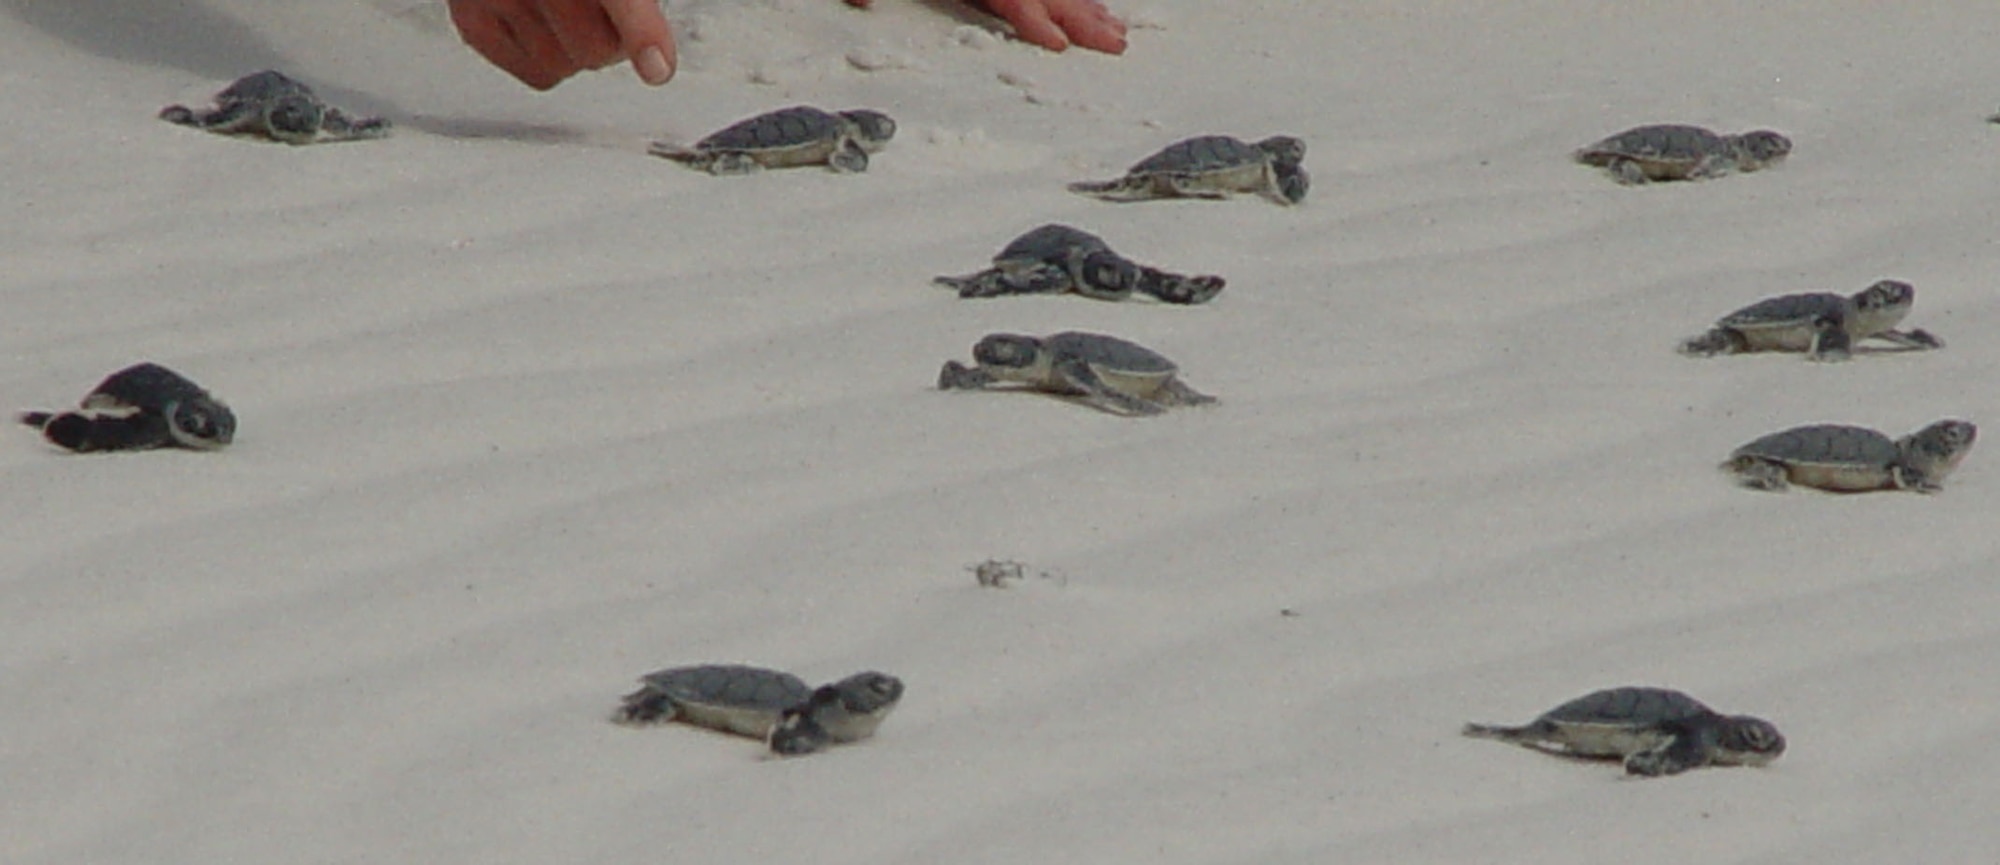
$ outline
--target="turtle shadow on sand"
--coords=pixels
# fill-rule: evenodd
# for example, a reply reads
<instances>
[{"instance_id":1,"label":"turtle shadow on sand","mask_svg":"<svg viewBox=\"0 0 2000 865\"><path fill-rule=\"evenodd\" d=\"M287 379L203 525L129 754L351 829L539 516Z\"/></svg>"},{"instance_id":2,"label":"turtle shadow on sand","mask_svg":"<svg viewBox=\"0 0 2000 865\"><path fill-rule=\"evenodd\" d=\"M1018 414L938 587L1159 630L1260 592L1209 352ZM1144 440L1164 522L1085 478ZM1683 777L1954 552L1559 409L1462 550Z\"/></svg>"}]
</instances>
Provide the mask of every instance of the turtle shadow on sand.
<instances>
[{"instance_id":1,"label":"turtle shadow on sand","mask_svg":"<svg viewBox=\"0 0 2000 865\"><path fill-rule=\"evenodd\" d=\"M591 136L579 129L552 124L479 117L447 116L418 114L401 120L403 126L441 137L469 141L499 140L538 145L576 145L590 142Z\"/></svg>"}]
</instances>

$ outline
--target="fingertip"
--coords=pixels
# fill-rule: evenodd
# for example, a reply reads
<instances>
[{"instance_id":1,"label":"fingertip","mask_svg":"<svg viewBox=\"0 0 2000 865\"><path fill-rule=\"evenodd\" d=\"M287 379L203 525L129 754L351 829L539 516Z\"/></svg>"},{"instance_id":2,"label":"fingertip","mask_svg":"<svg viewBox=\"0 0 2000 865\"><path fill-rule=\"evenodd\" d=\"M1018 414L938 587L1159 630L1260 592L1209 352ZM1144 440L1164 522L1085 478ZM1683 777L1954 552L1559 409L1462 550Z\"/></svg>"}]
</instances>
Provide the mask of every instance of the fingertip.
<instances>
[{"instance_id":1,"label":"fingertip","mask_svg":"<svg viewBox=\"0 0 2000 865\"><path fill-rule=\"evenodd\" d=\"M640 78L649 85L658 86L668 83L674 75L676 70L666 51L657 45L644 47L633 59L634 68Z\"/></svg>"}]
</instances>

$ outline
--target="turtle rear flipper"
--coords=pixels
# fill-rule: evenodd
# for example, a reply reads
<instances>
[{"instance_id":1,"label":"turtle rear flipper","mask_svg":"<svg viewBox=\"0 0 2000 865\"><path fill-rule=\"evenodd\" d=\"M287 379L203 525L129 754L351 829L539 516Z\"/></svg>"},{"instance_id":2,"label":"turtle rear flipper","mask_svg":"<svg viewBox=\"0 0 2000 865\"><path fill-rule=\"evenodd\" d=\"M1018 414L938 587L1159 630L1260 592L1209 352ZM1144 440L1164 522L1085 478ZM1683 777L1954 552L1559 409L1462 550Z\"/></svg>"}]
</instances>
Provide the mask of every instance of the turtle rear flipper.
<instances>
[{"instance_id":1,"label":"turtle rear flipper","mask_svg":"<svg viewBox=\"0 0 2000 865\"><path fill-rule=\"evenodd\" d=\"M1136 181L1131 178L1119 178L1107 181L1081 181L1068 183L1066 187L1071 192L1114 202L1127 202L1144 200L1152 197L1151 182L1143 179Z\"/></svg>"},{"instance_id":2,"label":"turtle rear flipper","mask_svg":"<svg viewBox=\"0 0 2000 865\"><path fill-rule=\"evenodd\" d=\"M1679 353L1691 357L1711 357L1716 355L1740 353L1747 350L1748 346L1741 334L1725 328L1714 328L1701 335L1685 339L1677 348Z\"/></svg>"},{"instance_id":3,"label":"turtle rear flipper","mask_svg":"<svg viewBox=\"0 0 2000 865\"><path fill-rule=\"evenodd\" d=\"M1533 726L1510 726L1467 723L1461 729L1461 734L1466 737L1488 739L1522 745L1532 745L1541 739L1540 734L1536 733Z\"/></svg>"},{"instance_id":4,"label":"turtle rear flipper","mask_svg":"<svg viewBox=\"0 0 2000 865\"><path fill-rule=\"evenodd\" d=\"M937 276L932 283L957 290L960 298L984 298L1030 294L1058 294L1070 289L1075 283L1063 269L1045 264L1038 264L1033 267L1009 270L995 267L964 276Z\"/></svg>"},{"instance_id":5,"label":"turtle rear flipper","mask_svg":"<svg viewBox=\"0 0 2000 865\"><path fill-rule=\"evenodd\" d=\"M612 720L616 723L634 726L669 723L678 717L678 709L673 699L664 691L653 688L644 688L625 696L619 708L614 712Z\"/></svg>"},{"instance_id":6,"label":"turtle rear flipper","mask_svg":"<svg viewBox=\"0 0 2000 865\"><path fill-rule=\"evenodd\" d=\"M1155 394L1156 399L1163 404L1174 406L1192 406L1210 404L1218 401L1216 397L1197 391L1177 378L1173 378L1163 383Z\"/></svg>"},{"instance_id":7,"label":"turtle rear flipper","mask_svg":"<svg viewBox=\"0 0 2000 865\"><path fill-rule=\"evenodd\" d=\"M1745 455L1725 463L1720 467L1736 475L1741 485L1753 489L1775 492L1785 491L1789 485L1784 465L1766 459Z\"/></svg>"},{"instance_id":8,"label":"turtle rear flipper","mask_svg":"<svg viewBox=\"0 0 2000 865\"><path fill-rule=\"evenodd\" d=\"M162 416L149 413L135 413L124 415L95 415L78 412L64 412L48 416L41 427L44 438L57 446L78 453L121 450L143 450L163 447L173 442Z\"/></svg>"}]
</instances>

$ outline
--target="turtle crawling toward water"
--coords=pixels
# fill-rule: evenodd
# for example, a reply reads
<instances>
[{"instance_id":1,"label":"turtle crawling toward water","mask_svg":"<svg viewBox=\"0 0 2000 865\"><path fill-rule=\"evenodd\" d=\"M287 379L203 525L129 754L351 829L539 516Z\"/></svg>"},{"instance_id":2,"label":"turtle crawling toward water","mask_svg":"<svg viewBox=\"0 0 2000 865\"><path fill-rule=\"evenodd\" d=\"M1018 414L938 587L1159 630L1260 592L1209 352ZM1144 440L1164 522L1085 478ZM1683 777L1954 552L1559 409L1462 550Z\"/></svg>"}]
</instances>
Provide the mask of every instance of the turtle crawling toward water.
<instances>
[{"instance_id":1,"label":"turtle crawling toward water","mask_svg":"<svg viewBox=\"0 0 2000 865\"><path fill-rule=\"evenodd\" d=\"M1070 191L1111 201L1122 202L1164 198L1223 199L1235 193L1255 193L1286 206L1302 202L1310 189L1310 176L1301 165L1306 148L1303 140L1290 136L1273 136L1251 144L1226 135L1205 135L1179 141L1131 166L1125 175L1114 180L1073 182L1066 186Z\"/></svg>"},{"instance_id":2,"label":"turtle crawling toward water","mask_svg":"<svg viewBox=\"0 0 2000 865\"><path fill-rule=\"evenodd\" d=\"M1099 236L1070 226L1052 223L1030 230L1009 243L992 259L993 267L965 276L937 276L934 283L957 290L961 298L985 298L1009 295L1074 293L1100 300L1123 300L1138 292L1168 303L1187 305L1206 303L1223 289L1226 281L1220 276L1183 276L1136 263L1114 252Z\"/></svg>"},{"instance_id":3,"label":"turtle crawling toward water","mask_svg":"<svg viewBox=\"0 0 2000 865\"><path fill-rule=\"evenodd\" d=\"M148 362L125 368L107 377L82 399L78 409L58 412L30 411L17 415L20 423L39 428L50 443L74 452L136 450L176 447L198 450L215 450L232 443L237 421L228 406L192 381L163 366Z\"/></svg>"},{"instance_id":4,"label":"turtle crawling toward water","mask_svg":"<svg viewBox=\"0 0 2000 865\"><path fill-rule=\"evenodd\" d=\"M382 138L391 133L391 122L382 118L353 118L321 100L308 86L277 71L266 70L240 78L215 96L213 108L196 109L183 105L169 105L158 114L165 121L227 135L258 137L294 145Z\"/></svg>"},{"instance_id":5,"label":"turtle crawling toward water","mask_svg":"<svg viewBox=\"0 0 2000 865\"><path fill-rule=\"evenodd\" d=\"M1678 350L1683 354L1700 357L1758 351L1804 352L1808 360L1835 361L1848 359L1854 344L1869 337L1890 342L1908 351L1943 348L1942 340L1922 329L1903 331L1894 329L1914 306L1914 287L1902 281L1881 280L1850 297L1832 293L1791 294L1765 299L1721 318L1710 331L1683 341Z\"/></svg>"},{"instance_id":6,"label":"turtle crawling toward water","mask_svg":"<svg viewBox=\"0 0 2000 865\"><path fill-rule=\"evenodd\" d=\"M1778 132L1762 130L1727 136L1697 126L1670 124L1637 126L1575 151L1572 158L1583 164L1604 168L1620 184L1635 185L1668 180L1697 180L1756 171L1782 161L1792 150L1792 141Z\"/></svg>"},{"instance_id":7,"label":"turtle crawling toward water","mask_svg":"<svg viewBox=\"0 0 2000 865\"><path fill-rule=\"evenodd\" d=\"M1465 736L1503 741L1555 754L1585 758L1621 759L1628 774L1647 776L1673 775L1699 767L1737 765L1762 766L1780 757L1787 746L1784 737L1771 722L1747 715L1723 716L1682 691L1652 687L1621 687L1597 691L1555 707L1524 726L1503 726L1469 723L1461 730Z\"/></svg>"},{"instance_id":8,"label":"turtle crawling toward water","mask_svg":"<svg viewBox=\"0 0 2000 865\"><path fill-rule=\"evenodd\" d=\"M1769 491L1784 491L1791 483L1840 493L1900 488L1921 493L1941 492L1943 480L1956 468L1976 442L1977 427L1971 422L1946 418L1895 441L1873 429L1835 424L1805 425L1764 436L1736 449L1721 468L1734 474L1745 487Z\"/></svg>"},{"instance_id":9,"label":"turtle crawling toward water","mask_svg":"<svg viewBox=\"0 0 2000 865\"><path fill-rule=\"evenodd\" d=\"M978 389L1002 382L1016 383L1044 392L1077 397L1100 410L1126 416L1156 415L1170 407L1214 403L1216 398L1196 391L1180 380L1178 366L1163 355L1132 342L1103 334L1065 331L1045 338L1001 333L986 335L973 346L974 366L969 368L957 361L946 361L939 375L939 390Z\"/></svg>"},{"instance_id":10,"label":"turtle crawling toward water","mask_svg":"<svg viewBox=\"0 0 2000 865\"><path fill-rule=\"evenodd\" d=\"M866 171L871 153L881 151L896 133L896 122L884 113L865 109L831 112L808 106L794 106L745 119L702 139L690 148L666 142L653 142L648 152L717 175L745 174L768 168L823 165L840 174Z\"/></svg>"},{"instance_id":11,"label":"turtle crawling toward water","mask_svg":"<svg viewBox=\"0 0 2000 865\"><path fill-rule=\"evenodd\" d=\"M819 751L830 745L868 738L897 704L904 689L900 679L878 672L863 672L815 689L791 673L745 665L712 664L665 669L642 677L643 688L625 696L612 720L625 725L649 725L676 721L766 741L773 751L786 756Z\"/></svg>"}]
</instances>

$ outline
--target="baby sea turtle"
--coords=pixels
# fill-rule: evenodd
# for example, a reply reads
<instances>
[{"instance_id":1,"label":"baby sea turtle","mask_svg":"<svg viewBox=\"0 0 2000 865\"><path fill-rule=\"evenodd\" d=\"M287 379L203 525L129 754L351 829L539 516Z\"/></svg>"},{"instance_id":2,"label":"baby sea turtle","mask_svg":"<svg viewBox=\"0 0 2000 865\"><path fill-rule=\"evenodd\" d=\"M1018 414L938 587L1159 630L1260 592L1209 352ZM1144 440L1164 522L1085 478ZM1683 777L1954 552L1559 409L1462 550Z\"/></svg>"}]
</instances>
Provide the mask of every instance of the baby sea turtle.
<instances>
[{"instance_id":1,"label":"baby sea turtle","mask_svg":"<svg viewBox=\"0 0 2000 865\"><path fill-rule=\"evenodd\" d=\"M960 298L985 298L1005 295L1072 292L1100 300L1123 300L1137 291L1171 304L1200 304L1212 299L1226 284L1221 276L1182 276L1135 263L1114 252L1099 236L1063 224L1047 224L1029 231L1009 243L993 259L993 267L965 276L935 276L934 283L958 290Z\"/></svg>"},{"instance_id":2,"label":"baby sea turtle","mask_svg":"<svg viewBox=\"0 0 2000 865\"><path fill-rule=\"evenodd\" d=\"M213 108L197 110L183 105L171 105L159 112L160 119L221 134L254 136L294 145L381 138L391 133L391 122L382 118L354 119L318 98L308 86L279 72L265 70L239 79L215 95Z\"/></svg>"},{"instance_id":3,"label":"baby sea turtle","mask_svg":"<svg viewBox=\"0 0 2000 865\"><path fill-rule=\"evenodd\" d=\"M1274 136L1252 144L1229 136L1209 135L1190 138L1173 144L1132 166L1122 178L1099 182L1077 182L1067 185L1070 191L1116 202L1179 197L1219 199L1234 193L1257 193L1281 204L1297 204L1306 197L1311 182L1302 165L1305 147L1303 140L1289 136Z\"/></svg>"},{"instance_id":4,"label":"baby sea turtle","mask_svg":"<svg viewBox=\"0 0 2000 865\"><path fill-rule=\"evenodd\" d=\"M1179 379L1177 364L1150 349L1113 336L1083 332L1063 332L1044 338L1013 334L991 334L980 339L973 349L976 366L969 368L956 361L946 361L937 381L940 389L978 389L1000 382L1013 382L1046 392L1081 397L1084 402L1111 413L1129 416L1156 415L1167 407L1211 403L1215 398L1195 391Z\"/></svg>"},{"instance_id":5,"label":"baby sea turtle","mask_svg":"<svg viewBox=\"0 0 2000 865\"><path fill-rule=\"evenodd\" d=\"M1721 468L1734 473L1746 487L1779 492L1794 484L1841 492L1899 489L1931 494L1941 490L1943 480L1958 466L1975 442L1977 430L1972 422L1946 418L1895 441L1875 429L1831 424L1802 426L1767 435L1737 448Z\"/></svg>"},{"instance_id":6,"label":"baby sea turtle","mask_svg":"<svg viewBox=\"0 0 2000 865\"><path fill-rule=\"evenodd\" d=\"M1574 152L1573 158L1580 163L1604 168L1620 183L1631 185L1667 180L1696 180L1718 177L1735 172L1752 172L1780 161L1790 153L1793 143L1781 133L1763 130L1734 135L1721 135L1706 129L1687 125L1667 124L1641 126L1621 132Z\"/></svg>"},{"instance_id":7,"label":"baby sea turtle","mask_svg":"<svg viewBox=\"0 0 2000 865\"><path fill-rule=\"evenodd\" d=\"M1710 332L1682 341L1680 353L1700 357L1756 351L1803 351L1810 360L1832 361L1848 359L1852 344L1870 337L1888 341L1909 350L1942 348L1942 341L1921 328L1905 332L1894 329L1914 305L1914 287L1904 282L1883 279L1850 297L1832 293L1805 293L1772 297L1735 311L1719 320Z\"/></svg>"},{"instance_id":8,"label":"baby sea turtle","mask_svg":"<svg viewBox=\"0 0 2000 865\"><path fill-rule=\"evenodd\" d=\"M613 720L626 725L645 725L677 721L767 741L773 751L787 755L810 753L834 743L850 742L869 736L900 700L904 685L893 676L872 672L859 673L815 690L793 674L755 666L714 664L665 669L642 677L643 688L625 696Z\"/></svg>"},{"instance_id":9,"label":"baby sea turtle","mask_svg":"<svg viewBox=\"0 0 2000 865\"><path fill-rule=\"evenodd\" d=\"M216 450L231 443L237 422L229 407L190 380L162 366L150 362L137 364L110 375L82 399L78 410L56 412L28 411L17 416L21 423L39 428L48 441L73 452L151 449L174 446L199 450Z\"/></svg>"},{"instance_id":10,"label":"baby sea turtle","mask_svg":"<svg viewBox=\"0 0 2000 865\"><path fill-rule=\"evenodd\" d=\"M832 113L808 106L795 106L752 117L705 137L689 148L665 142L653 142L648 152L718 175L744 174L767 168L824 165L836 172L846 173L866 171L870 153L880 151L896 133L896 123L884 113L864 109Z\"/></svg>"},{"instance_id":11,"label":"baby sea turtle","mask_svg":"<svg viewBox=\"0 0 2000 865\"><path fill-rule=\"evenodd\" d=\"M1622 687L1597 691L1551 709L1529 724L1513 727L1472 723L1463 728L1464 735L1498 740L1575 758L1621 758L1628 773L1646 776L1670 775L1710 765L1765 765L1781 756L1787 744L1773 723L1751 716L1724 716L1681 691L1652 687Z\"/></svg>"}]
</instances>

